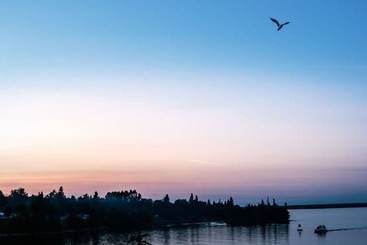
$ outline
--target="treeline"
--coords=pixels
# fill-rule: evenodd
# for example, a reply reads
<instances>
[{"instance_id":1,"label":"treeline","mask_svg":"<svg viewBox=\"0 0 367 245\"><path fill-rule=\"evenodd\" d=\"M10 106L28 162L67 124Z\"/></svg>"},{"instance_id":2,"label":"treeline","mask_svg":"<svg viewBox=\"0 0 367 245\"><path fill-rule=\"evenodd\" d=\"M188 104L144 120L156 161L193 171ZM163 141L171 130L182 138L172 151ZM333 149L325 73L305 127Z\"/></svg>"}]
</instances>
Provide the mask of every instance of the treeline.
<instances>
[{"instance_id":1,"label":"treeline","mask_svg":"<svg viewBox=\"0 0 367 245\"><path fill-rule=\"evenodd\" d=\"M0 233L8 233L15 232L20 233L88 229L108 229L120 231L149 228L171 224L178 224L190 222L215 221L221 221L235 225L250 225L274 223L289 223L289 214L287 208L268 201L245 207L241 207L235 204L233 198L223 201L202 201L191 193L189 200L181 199L172 202L167 194L162 200L145 199L135 190L110 192L101 198L96 191L93 195L86 194L77 198L73 196L67 198L61 186L58 191L53 191L48 194L29 195L23 188L12 190L10 194L6 196L0 190Z\"/></svg>"}]
</instances>

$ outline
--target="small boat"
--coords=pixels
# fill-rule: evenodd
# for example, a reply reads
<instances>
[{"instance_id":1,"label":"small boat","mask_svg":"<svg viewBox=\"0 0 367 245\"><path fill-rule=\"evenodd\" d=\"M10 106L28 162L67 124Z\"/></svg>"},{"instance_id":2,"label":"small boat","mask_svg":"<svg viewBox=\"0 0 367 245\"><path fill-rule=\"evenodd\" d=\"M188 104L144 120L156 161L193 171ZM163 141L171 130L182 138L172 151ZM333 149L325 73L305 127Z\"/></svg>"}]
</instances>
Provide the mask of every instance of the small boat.
<instances>
[{"instance_id":1,"label":"small boat","mask_svg":"<svg viewBox=\"0 0 367 245\"><path fill-rule=\"evenodd\" d=\"M314 231L314 233L319 234L324 234L328 232L328 231L325 225L319 225L319 227L318 225Z\"/></svg>"},{"instance_id":2,"label":"small boat","mask_svg":"<svg viewBox=\"0 0 367 245\"><path fill-rule=\"evenodd\" d=\"M298 224L297 231L299 232L303 231L303 229L301 225L302 224Z\"/></svg>"}]
</instances>

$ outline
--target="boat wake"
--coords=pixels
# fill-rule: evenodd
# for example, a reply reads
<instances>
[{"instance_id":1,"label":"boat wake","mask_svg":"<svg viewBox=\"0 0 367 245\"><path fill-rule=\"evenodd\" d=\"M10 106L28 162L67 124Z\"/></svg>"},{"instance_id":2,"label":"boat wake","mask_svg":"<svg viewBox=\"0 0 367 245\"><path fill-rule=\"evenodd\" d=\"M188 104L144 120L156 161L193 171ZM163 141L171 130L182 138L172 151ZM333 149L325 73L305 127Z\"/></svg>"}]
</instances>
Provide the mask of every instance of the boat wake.
<instances>
[{"instance_id":1,"label":"boat wake","mask_svg":"<svg viewBox=\"0 0 367 245\"><path fill-rule=\"evenodd\" d=\"M356 227L354 228L344 228L334 229L330 229L326 230L329 232L336 231L341 231L356 230L367 230L367 227Z\"/></svg>"}]
</instances>

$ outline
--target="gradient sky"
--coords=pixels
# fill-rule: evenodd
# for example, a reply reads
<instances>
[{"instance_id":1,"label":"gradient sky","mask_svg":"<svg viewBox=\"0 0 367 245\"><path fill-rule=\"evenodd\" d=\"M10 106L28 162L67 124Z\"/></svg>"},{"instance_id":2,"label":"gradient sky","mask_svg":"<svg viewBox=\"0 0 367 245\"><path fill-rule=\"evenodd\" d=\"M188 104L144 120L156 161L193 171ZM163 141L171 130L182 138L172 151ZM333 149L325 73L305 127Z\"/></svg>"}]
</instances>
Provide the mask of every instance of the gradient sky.
<instances>
[{"instance_id":1,"label":"gradient sky","mask_svg":"<svg viewBox=\"0 0 367 245\"><path fill-rule=\"evenodd\" d=\"M63 184L67 193L79 194L133 188L148 196L161 197L165 192L180 198L194 191L204 198L222 198L230 194L242 203L272 196L291 202L367 201L367 47L365 43L367 38L366 1L310 0L290 1L234 1L191 0L165 1L12 1L0 2L0 189L7 192L12 188L23 186L31 192L48 191ZM292 21L282 32L277 32L269 17Z\"/></svg>"}]
</instances>

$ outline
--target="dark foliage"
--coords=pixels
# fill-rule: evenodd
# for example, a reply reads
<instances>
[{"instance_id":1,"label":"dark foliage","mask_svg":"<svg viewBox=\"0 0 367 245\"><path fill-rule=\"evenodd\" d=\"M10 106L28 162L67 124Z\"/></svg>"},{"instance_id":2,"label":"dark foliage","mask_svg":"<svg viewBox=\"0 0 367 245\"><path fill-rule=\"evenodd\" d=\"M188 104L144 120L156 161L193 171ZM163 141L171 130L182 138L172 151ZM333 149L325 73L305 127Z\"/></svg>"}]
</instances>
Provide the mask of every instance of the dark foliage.
<instances>
[{"instance_id":1,"label":"dark foliage","mask_svg":"<svg viewBox=\"0 0 367 245\"><path fill-rule=\"evenodd\" d=\"M109 192L102 199L96 191L92 196L86 194L77 198L73 196L67 198L61 186L58 191L53 191L48 194L28 195L23 188L12 190L8 197L0 191L0 232L34 233L52 231L91 229L109 229L119 231L124 231L155 227L170 224L177 224L191 222L214 221L223 221L229 224L238 225L250 225L276 223L288 223L289 215L286 207L278 206L274 200L272 204L262 202L257 205L250 205L246 207L235 205L232 197L223 202L200 201L197 196L191 194L188 201L184 199L179 199L172 203L168 195L161 200L144 199L136 190Z\"/></svg>"}]
</instances>

